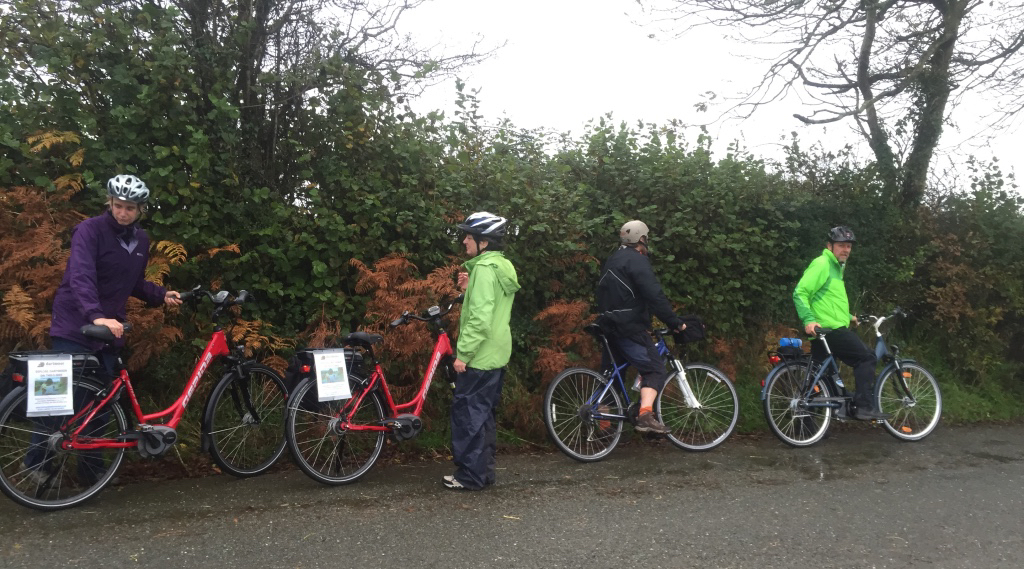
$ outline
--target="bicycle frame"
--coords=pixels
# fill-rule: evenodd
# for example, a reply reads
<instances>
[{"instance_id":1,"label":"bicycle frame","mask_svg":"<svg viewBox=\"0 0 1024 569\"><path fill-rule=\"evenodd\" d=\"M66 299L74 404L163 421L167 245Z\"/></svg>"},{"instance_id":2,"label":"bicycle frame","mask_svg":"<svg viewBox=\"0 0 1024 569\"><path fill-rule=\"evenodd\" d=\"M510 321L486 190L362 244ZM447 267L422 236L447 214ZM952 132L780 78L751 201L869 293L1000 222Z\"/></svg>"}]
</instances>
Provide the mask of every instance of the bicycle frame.
<instances>
[{"instance_id":1,"label":"bicycle frame","mask_svg":"<svg viewBox=\"0 0 1024 569\"><path fill-rule=\"evenodd\" d=\"M688 405L692 408L700 408L701 406L691 389L689 383L686 379L685 368L681 360L671 353L664 338L664 332L658 330L654 331L657 340L655 345L659 355L663 356L671 367L673 371L667 381L675 379L678 383ZM614 383L618 385L621 393L625 399L625 405L627 409L632 403L624 382L623 373L629 366L628 362L621 365L615 363L614 355L611 350L606 337L602 334L601 338L612 365L612 372L607 376L615 381L608 381L604 389L596 393L588 400L587 405L594 406L603 399ZM626 416L602 413L596 410L593 415L595 419L626 419Z\"/></svg>"},{"instance_id":2,"label":"bicycle frame","mask_svg":"<svg viewBox=\"0 0 1024 569\"><path fill-rule=\"evenodd\" d=\"M425 404L427 394L437 371L440 366L444 366L449 377L454 379L455 375L453 366L454 352L450 339L440 320L452 308L451 304L446 311L434 314L427 318L420 317L407 313L391 325L396 326L406 322L411 318L427 322L435 337L435 342L428 366L424 374L417 392L409 401L396 404L386 379L386 375L381 365L373 355L372 347L367 347L367 351L374 360L374 368L366 386L343 407L338 418L342 421L340 428L346 430L391 432L391 427L385 424L379 425L351 424L351 418L360 408L366 396L376 390L383 394L388 413L392 417L405 413L419 417ZM452 303L461 302L461 297Z\"/></svg>"},{"instance_id":3,"label":"bicycle frame","mask_svg":"<svg viewBox=\"0 0 1024 569\"><path fill-rule=\"evenodd\" d=\"M817 366L817 373L812 373L815 368L812 361L805 377L804 398L809 399L813 394L814 386L820 382L825 382L843 400L848 400L852 397L848 393L839 375L840 371L837 363L828 345L824 332L817 337L823 344L828 354L827 358ZM902 362L898 354L899 350L897 346L889 347L885 342L880 327L886 321L902 313L897 310L890 315L882 317L866 316L862 318L871 320L876 338L875 353L877 361L890 362L898 370L902 370ZM833 397L815 402L809 401L804 404L808 407L829 407L835 409L840 409L844 405ZM907 397L914 401L913 395L906 384L903 374L896 374L900 388ZM876 376L876 380L881 378L889 367L884 367L881 373Z\"/></svg>"},{"instance_id":4,"label":"bicycle frame","mask_svg":"<svg viewBox=\"0 0 1024 569\"><path fill-rule=\"evenodd\" d=\"M231 353L225 332L217 326L182 393L176 401L164 410L151 414L144 414L139 403L128 373L122 365L119 376L112 382L108 392L98 404L90 403L72 417L69 423L73 424L87 413L86 417L62 445L67 450L88 450L104 448L132 448L138 445L134 440L122 441L103 440L96 442L87 442L92 438L81 436L81 433L101 410L117 398L122 388L127 391L133 412L139 426L148 425L153 421L169 416L169 420L159 424L175 429L183 417L186 408L202 378L215 357L227 356Z\"/></svg>"}]
</instances>

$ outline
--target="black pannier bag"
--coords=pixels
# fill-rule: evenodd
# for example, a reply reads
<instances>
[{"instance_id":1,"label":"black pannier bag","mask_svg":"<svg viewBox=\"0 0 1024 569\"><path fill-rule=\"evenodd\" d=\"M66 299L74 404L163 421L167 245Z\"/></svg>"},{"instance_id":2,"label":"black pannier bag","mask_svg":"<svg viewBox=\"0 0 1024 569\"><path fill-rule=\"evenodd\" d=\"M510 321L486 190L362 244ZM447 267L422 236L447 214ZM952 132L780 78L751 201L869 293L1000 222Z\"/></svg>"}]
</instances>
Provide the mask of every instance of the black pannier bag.
<instances>
[{"instance_id":1,"label":"black pannier bag","mask_svg":"<svg viewBox=\"0 0 1024 569\"><path fill-rule=\"evenodd\" d=\"M315 378L314 356L318 349L304 349L297 352L291 359L285 372L284 379L288 394L291 394L302 380L308 377ZM364 380L368 379L363 371L363 356L360 351L350 348L344 348L346 364L350 379L350 383L354 384L353 373L358 374L360 378ZM316 389L309 389L300 404L300 408L307 410L315 409L319 402ZM338 348L323 348L323 350L332 350ZM307 365L309 370L302 371Z\"/></svg>"}]
</instances>

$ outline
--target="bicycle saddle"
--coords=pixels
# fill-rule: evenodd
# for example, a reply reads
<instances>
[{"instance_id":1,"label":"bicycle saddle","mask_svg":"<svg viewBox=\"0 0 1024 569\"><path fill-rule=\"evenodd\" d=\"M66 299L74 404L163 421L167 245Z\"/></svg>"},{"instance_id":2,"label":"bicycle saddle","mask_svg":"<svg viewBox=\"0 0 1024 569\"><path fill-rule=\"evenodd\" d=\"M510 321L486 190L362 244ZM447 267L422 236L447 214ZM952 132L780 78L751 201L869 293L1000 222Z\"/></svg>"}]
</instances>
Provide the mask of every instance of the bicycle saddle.
<instances>
[{"instance_id":1,"label":"bicycle saddle","mask_svg":"<svg viewBox=\"0 0 1024 569\"><path fill-rule=\"evenodd\" d=\"M84 325L80 330L81 333L87 337L107 342L113 342L116 338L107 326L95 325ZM123 323L124 332L129 332L131 329L131 323Z\"/></svg>"},{"instance_id":2,"label":"bicycle saddle","mask_svg":"<svg viewBox=\"0 0 1024 569\"><path fill-rule=\"evenodd\" d=\"M383 341L383 336L379 334L371 334L360 331L351 333L345 338L344 345L355 345L368 347Z\"/></svg>"}]
</instances>

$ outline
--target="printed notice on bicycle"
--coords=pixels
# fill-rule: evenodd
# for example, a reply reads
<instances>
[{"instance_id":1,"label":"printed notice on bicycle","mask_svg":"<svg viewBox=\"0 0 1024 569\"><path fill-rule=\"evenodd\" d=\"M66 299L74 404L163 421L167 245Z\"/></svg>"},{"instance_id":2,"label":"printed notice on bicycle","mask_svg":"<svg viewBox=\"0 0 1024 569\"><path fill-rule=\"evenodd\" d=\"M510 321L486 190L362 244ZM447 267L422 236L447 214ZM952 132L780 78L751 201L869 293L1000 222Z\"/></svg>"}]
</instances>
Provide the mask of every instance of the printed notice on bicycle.
<instances>
[{"instance_id":1,"label":"printed notice on bicycle","mask_svg":"<svg viewBox=\"0 0 1024 569\"><path fill-rule=\"evenodd\" d=\"M345 353L343 349L333 350L316 351L314 357L314 364L316 375L319 401L346 399L351 397L346 365Z\"/></svg>"},{"instance_id":2,"label":"printed notice on bicycle","mask_svg":"<svg viewBox=\"0 0 1024 569\"><path fill-rule=\"evenodd\" d=\"M71 354L48 356L30 356L27 361L28 366L27 383L28 392L26 416L31 417L63 415L73 415L72 374L72 358Z\"/></svg>"}]
</instances>

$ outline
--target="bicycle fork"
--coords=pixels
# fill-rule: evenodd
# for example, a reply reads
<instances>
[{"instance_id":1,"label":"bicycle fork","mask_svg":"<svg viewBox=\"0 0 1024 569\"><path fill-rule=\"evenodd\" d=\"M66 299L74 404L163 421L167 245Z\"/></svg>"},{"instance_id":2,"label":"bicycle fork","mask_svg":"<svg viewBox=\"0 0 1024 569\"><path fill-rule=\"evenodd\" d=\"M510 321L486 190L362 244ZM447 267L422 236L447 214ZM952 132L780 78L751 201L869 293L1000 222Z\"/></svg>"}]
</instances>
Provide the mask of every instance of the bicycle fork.
<instances>
[{"instance_id":1,"label":"bicycle fork","mask_svg":"<svg viewBox=\"0 0 1024 569\"><path fill-rule=\"evenodd\" d=\"M671 358L670 362L674 372L669 378L668 382L675 380L678 384L688 407L695 409L699 409L703 407L692 391L686 376L685 369L678 358Z\"/></svg>"}]
</instances>

